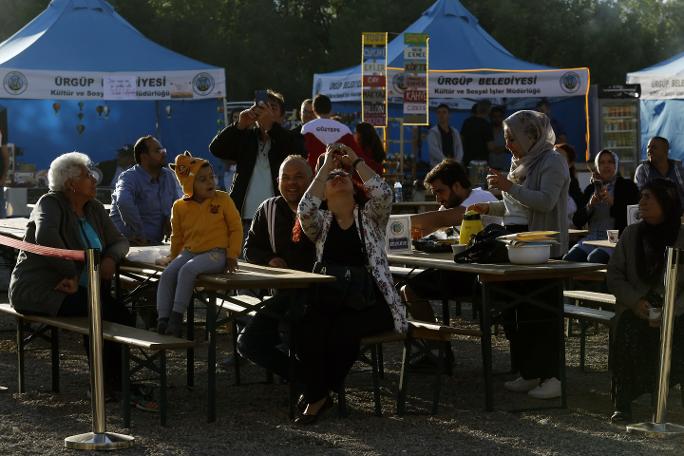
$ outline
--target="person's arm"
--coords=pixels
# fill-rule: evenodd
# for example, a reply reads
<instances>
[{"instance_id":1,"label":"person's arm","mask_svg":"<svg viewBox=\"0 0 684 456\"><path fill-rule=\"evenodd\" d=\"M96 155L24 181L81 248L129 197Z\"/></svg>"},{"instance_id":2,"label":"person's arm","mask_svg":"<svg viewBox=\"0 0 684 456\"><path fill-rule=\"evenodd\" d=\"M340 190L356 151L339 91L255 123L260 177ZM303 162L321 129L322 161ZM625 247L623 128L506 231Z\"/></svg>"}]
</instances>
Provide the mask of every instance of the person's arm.
<instances>
[{"instance_id":1,"label":"person's arm","mask_svg":"<svg viewBox=\"0 0 684 456\"><path fill-rule=\"evenodd\" d=\"M323 216L319 208L324 196L326 179L332 169L333 169L335 160L331 151L324 154L324 161L298 205L297 216L303 231L312 242L316 241L320 235L323 224Z\"/></svg>"},{"instance_id":2,"label":"person's arm","mask_svg":"<svg viewBox=\"0 0 684 456\"><path fill-rule=\"evenodd\" d=\"M249 128L255 124L257 116L256 112L253 107L241 112L239 121L224 128L210 143L209 149L212 154L217 157L223 159L237 161L240 153L244 151L242 145L249 133Z\"/></svg>"},{"instance_id":3,"label":"person's arm","mask_svg":"<svg viewBox=\"0 0 684 456\"><path fill-rule=\"evenodd\" d=\"M461 139L460 134L456 129L452 127L452 132L454 148L454 160L462 164L464 154L463 147Z\"/></svg>"},{"instance_id":4,"label":"person's arm","mask_svg":"<svg viewBox=\"0 0 684 456\"><path fill-rule=\"evenodd\" d=\"M227 196L226 201L226 207L224 211L224 218L228 231L229 242L226 254L228 258L237 259L240 253L243 237L243 232L242 219L231 197Z\"/></svg>"},{"instance_id":5,"label":"person's arm","mask_svg":"<svg viewBox=\"0 0 684 456\"><path fill-rule=\"evenodd\" d=\"M39 245L64 249L68 249L68 247L64 242L60 228L60 223L63 217L62 209L57 201L53 198L43 197L38 202L31 216L35 224L35 242ZM44 256L42 258L49 268L62 273L64 277L72 277L76 276L78 272L74 261L52 257Z\"/></svg>"},{"instance_id":6,"label":"person's arm","mask_svg":"<svg viewBox=\"0 0 684 456\"><path fill-rule=\"evenodd\" d=\"M644 187L647 182L646 169L644 164L640 164L637 168L635 172L634 181L639 191Z\"/></svg>"},{"instance_id":7,"label":"person's arm","mask_svg":"<svg viewBox=\"0 0 684 456\"><path fill-rule=\"evenodd\" d=\"M594 187L592 183L586 187L584 192L580 201L577 205L577 209L573 216L572 220L574 225L578 228L582 228L588 223L590 218L593 213L593 208L588 206L588 204L592 197L594 193Z\"/></svg>"},{"instance_id":8,"label":"person's arm","mask_svg":"<svg viewBox=\"0 0 684 456\"><path fill-rule=\"evenodd\" d=\"M541 176L540 186L538 190L533 190L521 185L512 183L508 192L513 197L527 207L535 211L546 212L550 211L558 203L564 184L569 178L567 166L563 157L557 154L546 159L546 166L540 170Z\"/></svg>"},{"instance_id":9,"label":"person's arm","mask_svg":"<svg viewBox=\"0 0 684 456\"><path fill-rule=\"evenodd\" d=\"M389 218L392 204L392 190L386 182L376 174L374 170L363 161L363 158L358 156L354 150L344 145L339 144L329 147L329 150L336 148L342 151L342 155L338 159L341 164L348 168L353 168L351 172L356 172L363 182L369 199L366 203L364 210L369 217L376 221L379 226L385 226Z\"/></svg>"},{"instance_id":10,"label":"person's arm","mask_svg":"<svg viewBox=\"0 0 684 456\"><path fill-rule=\"evenodd\" d=\"M119 263L123 259L124 259L129 250L129 242L119 231L110 218L103 205L98 201L90 202L97 205L97 217L102 220L103 234L103 239L102 239L104 247L103 252L103 257L111 258L115 263Z\"/></svg>"},{"instance_id":11,"label":"person's arm","mask_svg":"<svg viewBox=\"0 0 684 456\"><path fill-rule=\"evenodd\" d=\"M117 183L113 195L113 203L116 207L121 217L122 222L131 229L131 237L135 239L146 240L142 221L135 199L137 192L137 187L134 181L136 179L129 173L121 175Z\"/></svg>"},{"instance_id":12,"label":"person's arm","mask_svg":"<svg viewBox=\"0 0 684 456\"><path fill-rule=\"evenodd\" d=\"M182 226L182 213L181 206L182 200L177 200L174 204L172 208L171 224L172 228L170 239L171 248L170 249L169 260L172 260L178 256L184 246L184 236Z\"/></svg>"},{"instance_id":13,"label":"person's arm","mask_svg":"<svg viewBox=\"0 0 684 456\"><path fill-rule=\"evenodd\" d=\"M257 210L251 224L245 243L243 251L244 258L248 261L255 264L268 265L271 260L276 257L276 253L272 249L270 241L270 235L268 231L268 227L266 207L269 204L276 204L274 200L270 199L261 204Z\"/></svg>"},{"instance_id":14,"label":"person's arm","mask_svg":"<svg viewBox=\"0 0 684 456\"><path fill-rule=\"evenodd\" d=\"M644 293L638 290L630 280L628 273L629 266L627 252L636 248L636 232L637 226L628 227L619 239L607 266L607 284L608 288L615 296L617 302L629 308L638 315L640 311L639 306Z\"/></svg>"},{"instance_id":15,"label":"person's arm","mask_svg":"<svg viewBox=\"0 0 684 456\"><path fill-rule=\"evenodd\" d=\"M453 226L461 224L465 212L465 208L461 206L440 211L431 211L411 216L411 227L420 229L424 235L431 233L441 228Z\"/></svg>"}]
</instances>

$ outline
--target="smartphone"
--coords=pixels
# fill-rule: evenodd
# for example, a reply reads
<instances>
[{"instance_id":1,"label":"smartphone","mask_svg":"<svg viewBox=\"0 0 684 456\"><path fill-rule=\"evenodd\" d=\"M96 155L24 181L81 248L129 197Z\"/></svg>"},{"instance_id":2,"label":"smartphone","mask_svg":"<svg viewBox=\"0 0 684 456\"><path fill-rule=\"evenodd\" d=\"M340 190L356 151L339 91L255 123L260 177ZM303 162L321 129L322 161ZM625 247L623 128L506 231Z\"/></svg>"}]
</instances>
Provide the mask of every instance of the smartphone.
<instances>
[{"instance_id":1,"label":"smartphone","mask_svg":"<svg viewBox=\"0 0 684 456\"><path fill-rule=\"evenodd\" d=\"M595 193L600 193L603 188L603 182L599 180L595 180L593 183L594 185Z\"/></svg>"},{"instance_id":2,"label":"smartphone","mask_svg":"<svg viewBox=\"0 0 684 456\"><path fill-rule=\"evenodd\" d=\"M266 90L256 90L255 93L255 104L258 105L262 104L267 104L268 102L268 95Z\"/></svg>"}]
</instances>

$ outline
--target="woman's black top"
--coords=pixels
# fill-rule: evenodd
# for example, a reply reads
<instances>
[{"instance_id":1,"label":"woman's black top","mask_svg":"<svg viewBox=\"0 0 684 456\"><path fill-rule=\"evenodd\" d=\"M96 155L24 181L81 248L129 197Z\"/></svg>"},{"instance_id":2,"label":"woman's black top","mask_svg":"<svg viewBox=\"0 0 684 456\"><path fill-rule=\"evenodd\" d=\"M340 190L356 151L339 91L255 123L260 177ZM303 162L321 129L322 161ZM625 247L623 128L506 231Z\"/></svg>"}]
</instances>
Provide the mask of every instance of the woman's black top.
<instances>
[{"instance_id":1,"label":"woman's black top","mask_svg":"<svg viewBox=\"0 0 684 456\"><path fill-rule=\"evenodd\" d=\"M351 225L348 229L344 230L338 224L334 216L333 216L330 229L325 243L322 260L327 263L351 266L362 266L365 264L364 251L356 227L356 222Z\"/></svg>"}]
</instances>

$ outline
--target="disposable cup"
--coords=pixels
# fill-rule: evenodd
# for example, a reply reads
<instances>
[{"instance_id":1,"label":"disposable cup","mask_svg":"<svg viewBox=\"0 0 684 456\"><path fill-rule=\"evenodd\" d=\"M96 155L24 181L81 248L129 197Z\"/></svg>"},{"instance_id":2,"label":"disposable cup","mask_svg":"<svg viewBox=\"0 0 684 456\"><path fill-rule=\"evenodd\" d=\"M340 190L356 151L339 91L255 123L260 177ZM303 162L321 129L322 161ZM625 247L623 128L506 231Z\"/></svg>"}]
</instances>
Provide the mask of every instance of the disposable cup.
<instances>
[{"instance_id":1,"label":"disposable cup","mask_svg":"<svg viewBox=\"0 0 684 456\"><path fill-rule=\"evenodd\" d=\"M607 230L607 236L608 240L612 243L616 243L618 242L619 234L619 230Z\"/></svg>"}]
</instances>

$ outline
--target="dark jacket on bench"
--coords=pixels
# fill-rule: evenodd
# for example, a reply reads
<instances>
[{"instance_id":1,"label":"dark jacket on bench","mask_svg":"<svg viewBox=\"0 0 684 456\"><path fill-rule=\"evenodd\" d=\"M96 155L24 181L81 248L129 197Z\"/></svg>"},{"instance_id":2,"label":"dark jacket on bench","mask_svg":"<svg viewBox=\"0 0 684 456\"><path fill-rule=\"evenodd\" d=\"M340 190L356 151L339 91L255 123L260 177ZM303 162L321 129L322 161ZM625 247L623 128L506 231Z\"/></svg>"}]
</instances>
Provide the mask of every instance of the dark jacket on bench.
<instances>
[{"instance_id":1,"label":"dark jacket on bench","mask_svg":"<svg viewBox=\"0 0 684 456\"><path fill-rule=\"evenodd\" d=\"M51 257L42 256L20 251L17 262L11 276L9 291L10 302L15 309L23 313L56 316L66 295L53 289L65 277L80 276L85 263ZM74 250L83 250L78 219L66 199L61 192L49 192L40 198L30 216L24 240L38 245ZM84 207L85 217L99 236L104 249L103 256L111 257L115 262L119 262L128 252L129 244L126 238L122 236L110 219L102 204L96 200L90 200Z\"/></svg>"}]
</instances>

